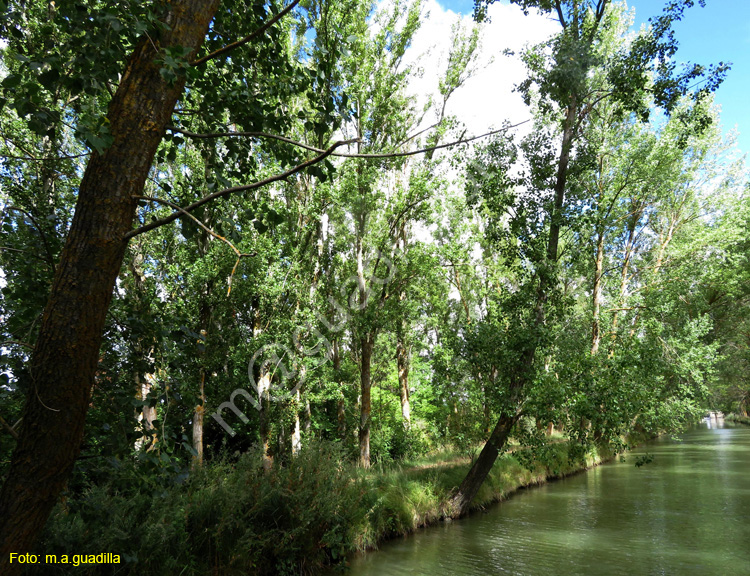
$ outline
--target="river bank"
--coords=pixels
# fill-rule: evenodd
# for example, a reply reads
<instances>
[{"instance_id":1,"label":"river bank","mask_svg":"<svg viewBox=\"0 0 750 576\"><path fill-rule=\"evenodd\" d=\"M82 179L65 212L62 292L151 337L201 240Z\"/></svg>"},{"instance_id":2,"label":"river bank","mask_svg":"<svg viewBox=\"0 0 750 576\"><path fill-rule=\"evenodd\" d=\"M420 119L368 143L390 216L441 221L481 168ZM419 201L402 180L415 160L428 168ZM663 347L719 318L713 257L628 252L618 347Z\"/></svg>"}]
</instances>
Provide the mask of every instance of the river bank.
<instances>
[{"instance_id":1,"label":"river bank","mask_svg":"<svg viewBox=\"0 0 750 576\"><path fill-rule=\"evenodd\" d=\"M737 423L746 425L750 426L750 417L736 414L728 414L724 419L726 422Z\"/></svg>"},{"instance_id":2,"label":"river bank","mask_svg":"<svg viewBox=\"0 0 750 576\"><path fill-rule=\"evenodd\" d=\"M440 521L450 520L449 501L455 489L463 479L471 463L469 457L458 459L453 458L435 462L428 466L402 465L363 474L363 478L368 487L374 505L368 510L366 526L353 543L353 550L358 552L376 548L381 543L394 537L403 536ZM471 511L476 512L510 497L517 491L582 472L611 458L614 454L593 449L581 457L570 457L571 444L565 442L555 442L546 447L543 461L535 461L530 469L522 464L517 454L508 452L501 456L495 464L472 504Z\"/></svg>"},{"instance_id":3,"label":"river bank","mask_svg":"<svg viewBox=\"0 0 750 576\"><path fill-rule=\"evenodd\" d=\"M412 462L392 463L363 470L349 464L335 444L314 444L283 465L264 470L258 454L249 453L232 460L209 463L179 484L166 476L162 485L138 476L137 469L122 462L108 472L108 479L57 505L36 553L56 555L114 553L122 558L120 565L93 565L76 569L75 575L96 576L113 574L146 576L179 574L183 576L316 573L331 565L344 563L352 553L377 547L381 543L446 519L449 498L468 470L470 458L450 451ZM610 458L612 454L594 452L572 455L573 446L558 439L543 448L540 459L527 467L520 462L529 454L522 450L501 455L473 503L474 511L505 499L518 490L580 472ZM59 564L32 567L28 574L49 576L71 574L73 568Z\"/></svg>"},{"instance_id":4,"label":"river bank","mask_svg":"<svg viewBox=\"0 0 750 576\"><path fill-rule=\"evenodd\" d=\"M352 576L430 576L437 574L468 576L479 574L554 574L558 576L628 576L634 574L679 574L685 576L744 573L741 567L750 565L750 552L747 546L750 531L745 518L750 501L746 461L750 455L750 427L703 423L677 435L664 435L633 450L623 462L617 460L568 479L518 493L504 503L457 522L437 526L383 544L378 552L353 556L346 574Z\"/></svg>"}]
</instances>

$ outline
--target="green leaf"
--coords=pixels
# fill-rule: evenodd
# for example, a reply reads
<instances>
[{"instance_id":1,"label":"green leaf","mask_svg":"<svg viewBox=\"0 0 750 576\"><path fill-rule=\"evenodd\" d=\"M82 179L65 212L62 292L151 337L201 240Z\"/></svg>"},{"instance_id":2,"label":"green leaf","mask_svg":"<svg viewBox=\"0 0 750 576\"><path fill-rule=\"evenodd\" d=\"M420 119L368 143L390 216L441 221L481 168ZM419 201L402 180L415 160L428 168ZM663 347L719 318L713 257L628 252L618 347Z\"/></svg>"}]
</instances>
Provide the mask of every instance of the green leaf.
<instances>
[{"instance_id":1,"label":"green leaf","mask_svg":"<svg viewBox=\"0 0 750 576\"><path fill-rule=\"evenodd\" d=\"M22 81L22 77L17 74L9 74L2 82L2 87L8 89L12 89L16 88L20 85Z\"/></svg>"},{"instance_id":2,"label":"green leaf","mask_svg":"<svg viewBox=\"0 0 750 576\"><path fill-rule=\"evenodd\" d=\"M60 78L60 72L56 68L52 68L40 74L38 78L41 85L49 91L51 91Z\"/></svg>"}]
</instances>

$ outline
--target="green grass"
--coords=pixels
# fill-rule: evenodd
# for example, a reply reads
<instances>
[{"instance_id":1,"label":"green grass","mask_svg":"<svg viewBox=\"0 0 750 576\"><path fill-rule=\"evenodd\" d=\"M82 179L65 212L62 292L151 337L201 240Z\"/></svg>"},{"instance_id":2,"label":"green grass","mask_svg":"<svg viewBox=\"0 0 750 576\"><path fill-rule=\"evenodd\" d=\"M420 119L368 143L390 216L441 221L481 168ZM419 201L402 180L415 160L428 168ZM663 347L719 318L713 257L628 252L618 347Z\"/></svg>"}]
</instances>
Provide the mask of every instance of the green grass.
<instances>
[{"instance_id":1,"label":"green grass","mask_svg":"<svg viewBox=\"0 0 750 576\"><path fill-rule=\"evenodd\" d=\"M142 576L181 574L186 576L314 573L327 564L339 562L351 552L372 548L386 539L406 534L445 518L451 496L467 472L470 462L465 454L447 450L408 462L390 463L364 471L346 462L335 446L317 445L307 449L289 463L264 471L258 455L247 454L234 462L214 463L195 473L185 483L157 486L133 481L138 467L111 473L109 484L93 486L56 508L38 552L62 555L110 552L123 556L123 564L80 567L46 566L43 575L74 574L81 576L125 575ZM520 449L500 456L472 504L476 510L509 497L516 490L580 471L601 461L600 456L592 452L583 459L571 459L567 442L552 442L543 451L544 462L534 462L530 469L521 464L521 457L530 454Z\"/></svg>"}]
</instances>

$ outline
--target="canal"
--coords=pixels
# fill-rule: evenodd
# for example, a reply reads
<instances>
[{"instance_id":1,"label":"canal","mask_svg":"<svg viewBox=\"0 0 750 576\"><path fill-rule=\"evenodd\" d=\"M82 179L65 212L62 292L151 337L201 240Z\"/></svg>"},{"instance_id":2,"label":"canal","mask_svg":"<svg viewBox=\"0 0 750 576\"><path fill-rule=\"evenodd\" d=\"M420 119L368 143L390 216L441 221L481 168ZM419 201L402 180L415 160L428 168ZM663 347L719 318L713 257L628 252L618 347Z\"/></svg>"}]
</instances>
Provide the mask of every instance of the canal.
<instances>
[{"instance_id":1,"label":"canal","mask_svg":"<svg viewBox=\"0 0 750 576\"><path fill-rule=\"evenodd\" d=\"M355 556L347 573L355 576L376 575L485 575L496 574L525 575L750 575L750 427L716 427L716 422L704 424L673 439L662 438L645 445L627 455L626 461L606 464L579 475L515 494L510 500L467 518L425 529L416 534L384 544L379 551ZM651 463L635 467L638 456L653 456Z\"/></svg>"}]
</instances>

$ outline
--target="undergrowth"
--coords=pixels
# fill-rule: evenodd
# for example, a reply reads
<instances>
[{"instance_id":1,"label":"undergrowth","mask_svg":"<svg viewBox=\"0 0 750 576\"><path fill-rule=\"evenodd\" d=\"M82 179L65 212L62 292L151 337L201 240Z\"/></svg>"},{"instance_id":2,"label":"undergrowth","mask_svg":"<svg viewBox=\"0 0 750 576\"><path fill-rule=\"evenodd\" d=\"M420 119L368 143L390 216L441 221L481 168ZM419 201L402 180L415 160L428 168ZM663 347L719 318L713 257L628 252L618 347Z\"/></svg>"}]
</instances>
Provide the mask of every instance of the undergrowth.
<instances>
[{"instance_id":1,"label":"undergrowth","mask_svg":"<svg viewBox=\"0 0 750 576\"><path fill-rule=\"evenodd\" d=\"M385 539L411 532L445 517L449 498L465 476L469 462L465 456L451 452L415 461L387 464L365 471L345 462L335 445L317 444L304 450L288 463L264 470L259 454L248 453L234 461L213 462L194 472L182 483L162 484L137 481L137 470L122 464L106 483L89 487L56 507L37 553L62 555L111 553L121 555L121 564L40 566L27 572L32 576L66 574L86 576L122 575L155 576L188 576L266 574L311 574L332 563L342 562L348 553L373 547ZM505 498L519 488L572 473L595 463L599 457L590 453L585 461L572 457L567 443L556 443L544 452L544 461L522 464L518 454L507 453L499 458L472 505L478 509Z\"/></svg>"}]
</instances>

